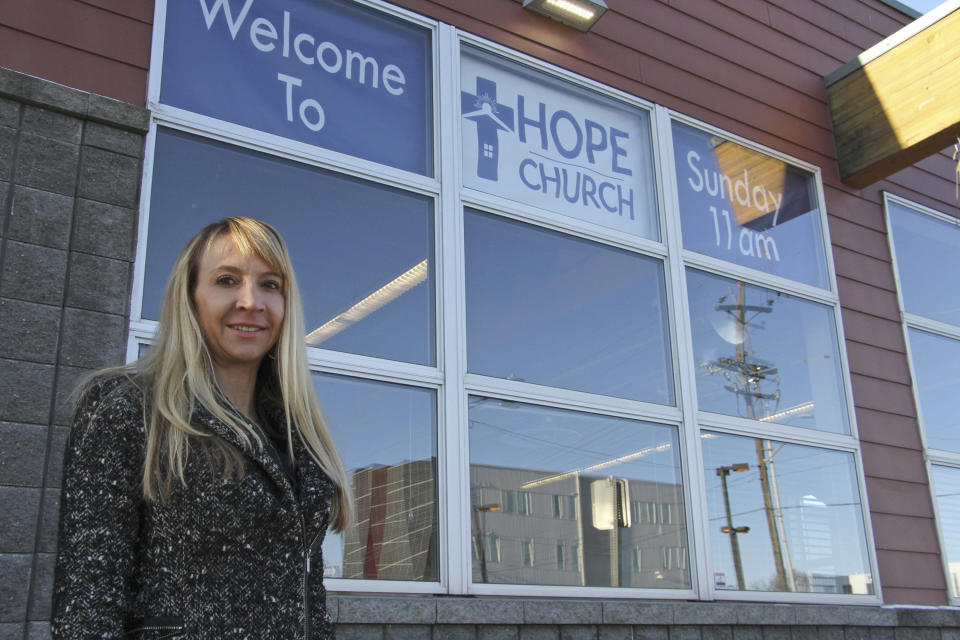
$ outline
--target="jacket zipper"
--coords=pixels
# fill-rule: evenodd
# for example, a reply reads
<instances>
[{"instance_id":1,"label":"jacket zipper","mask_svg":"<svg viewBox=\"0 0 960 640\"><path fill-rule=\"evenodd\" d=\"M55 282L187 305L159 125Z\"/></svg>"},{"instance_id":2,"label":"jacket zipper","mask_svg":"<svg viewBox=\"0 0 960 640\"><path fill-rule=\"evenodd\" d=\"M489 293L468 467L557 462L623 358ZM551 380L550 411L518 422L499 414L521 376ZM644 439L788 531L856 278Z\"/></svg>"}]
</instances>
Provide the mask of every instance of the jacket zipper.
<instances>
[{"instance_id":1,"label":"jacket zipper","mask_svg":"<svg viewBox=\"0 0 960 640\"><path fill-rule=\"evenodd\" d=\"M124 635L129 635L149 631L164 631L181 632L185 629L185 625L156 625L154 626L145 626L139 627L126 631ZM162 637L168 637L167 635Z\"/></svg>"}]
</instances>

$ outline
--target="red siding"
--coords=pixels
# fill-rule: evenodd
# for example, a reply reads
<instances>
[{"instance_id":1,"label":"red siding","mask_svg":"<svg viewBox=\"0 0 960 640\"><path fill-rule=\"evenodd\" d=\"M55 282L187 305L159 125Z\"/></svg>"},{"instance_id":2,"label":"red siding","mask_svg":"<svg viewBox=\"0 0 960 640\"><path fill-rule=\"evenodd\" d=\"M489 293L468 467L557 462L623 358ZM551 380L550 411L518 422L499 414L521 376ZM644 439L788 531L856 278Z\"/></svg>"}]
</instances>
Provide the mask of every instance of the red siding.
<instances>
[{"instance_id":1,"label":"red siding","mask_svg":"<svg viewBox=\"0 0 960 640\"><path fill-rule=\"evenodd\" d=\"M139 105L145 105L152 29L153 4L152 0L15 0L0 0L0 65L80 89Z\"/></svg>"}]
</instances>

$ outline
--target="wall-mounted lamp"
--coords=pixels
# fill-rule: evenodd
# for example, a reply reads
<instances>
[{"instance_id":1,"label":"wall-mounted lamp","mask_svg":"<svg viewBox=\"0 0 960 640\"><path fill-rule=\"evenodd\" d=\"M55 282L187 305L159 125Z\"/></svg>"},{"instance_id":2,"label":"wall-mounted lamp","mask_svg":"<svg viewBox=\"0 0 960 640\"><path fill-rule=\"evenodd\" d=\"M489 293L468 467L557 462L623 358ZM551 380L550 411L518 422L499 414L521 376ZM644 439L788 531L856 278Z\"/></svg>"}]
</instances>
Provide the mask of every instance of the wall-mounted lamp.
<instances>
[{"instance_id":1,"label":"wall-mounted lamp","mask_svg":"<svg viewBox=\"0 0 960 640\"><path fill-rule=\"evenodd\" d=\"M524 0L523 8L540 14L584 32L589 31L600 17L607 11L607 6L603 0Z\"/></svg>"}]
</instances>

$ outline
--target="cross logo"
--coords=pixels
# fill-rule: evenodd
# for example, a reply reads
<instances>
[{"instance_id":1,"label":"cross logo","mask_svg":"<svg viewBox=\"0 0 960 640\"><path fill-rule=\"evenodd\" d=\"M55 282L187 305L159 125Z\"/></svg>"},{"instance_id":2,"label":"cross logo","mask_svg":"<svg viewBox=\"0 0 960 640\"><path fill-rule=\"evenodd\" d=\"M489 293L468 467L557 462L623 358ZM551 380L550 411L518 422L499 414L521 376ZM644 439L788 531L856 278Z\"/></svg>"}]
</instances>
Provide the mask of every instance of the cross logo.
<instances>
[{"instance_id":1,"label":"cross logo","mask_svg":"<svg viewBox=\"0 0 960 640\"><path fill-rule=\"evenodd\" d=\"M496 82L477 76L476 94L472 95L466 91L461 91L461 109L463 117L476 123L478 144L477 171L478 177L494 181L498 180L499 131L514 131L514 110L510 107L498 103L496 99Z\"/></svg>"}]
</instances>

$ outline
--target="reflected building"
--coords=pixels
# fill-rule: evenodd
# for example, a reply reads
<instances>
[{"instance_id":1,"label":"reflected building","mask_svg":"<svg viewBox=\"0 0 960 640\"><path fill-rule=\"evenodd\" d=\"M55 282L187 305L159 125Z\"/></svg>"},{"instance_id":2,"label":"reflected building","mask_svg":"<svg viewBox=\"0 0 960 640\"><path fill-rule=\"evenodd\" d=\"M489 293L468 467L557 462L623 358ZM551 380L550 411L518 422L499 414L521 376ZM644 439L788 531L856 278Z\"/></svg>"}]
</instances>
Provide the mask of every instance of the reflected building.
<instances>
[{"instance_id":1,"label":"reflected building","mask_svg":"<svg viewBox=\"0 0 960 640\"><path fill-rule=\"evenodd\" d=\"M437 561L436 458L354 470L352 477L352 489L354 497L354 524L344 533L343 577L358 579L435 580L438 573Z\"/></svg>"},{"instance_id":2,"label":"reflected building","mask_svg":"<svg viewBox=\"0 0 960 640\"><path fill-rule=\"evenodd\" d=\"M574 473L559 475L542 471L484 465L471 465L471 478L473 579L479 583L684 588L691 586L682 487L678 485ZM437 520L435 480L436 461L431 459L354 470L352 479L356 523L344 534L343 578L429 580L437 574Z\"/></svg>"},{"instance_id":3,"label":"reflected building","mask_svg":"<svg viewBox=\"0 0 960 640\"><path fill-rule=\"evenodd\" d=\"M690 586L689 565L682 486L574 472L561 474L544 471L471 464L473 575L474 581L491 583L665 588L685 588Z\"/></svg>"}]
</instances>

